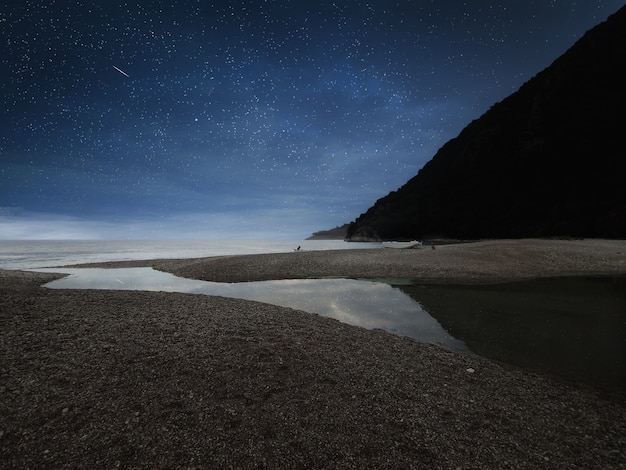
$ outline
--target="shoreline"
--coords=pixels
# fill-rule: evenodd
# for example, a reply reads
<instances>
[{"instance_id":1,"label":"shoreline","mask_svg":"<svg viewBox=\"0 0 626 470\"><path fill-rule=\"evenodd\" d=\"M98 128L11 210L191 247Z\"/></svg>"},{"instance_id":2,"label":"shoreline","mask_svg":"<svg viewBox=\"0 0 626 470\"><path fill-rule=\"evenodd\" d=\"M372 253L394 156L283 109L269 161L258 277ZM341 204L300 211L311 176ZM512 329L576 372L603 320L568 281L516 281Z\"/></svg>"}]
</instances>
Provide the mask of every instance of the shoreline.
<instances>
[{"instance_id":1,"label":"shoreline","mask_svg":"<svg viewBox=\"0 0 626 470\"><path fill-rule=\"evenodd\" d=\"M626 275L626 240L582 239L569 240L535 239L492 240L454 244L437 245L435 250L426 245L418 249L355 249L289 252L284 253L235 255L199 258L101 262L77 265L72 267L151 267L182 277L217 282L242 282L271 280L334 277L369 279L384 278L409 279L427 283L490 284L547 277L609 275Z\"/></svg>"},{"instance_id":2,"label":"shoreline","mask_svg":"<svg viewBox=\"0 0 626 470\"><path fill-rule=\"evenodd\" d=\"M364 330L321 316L252 301L187 294L136 291L54 290L39 287L60 275L0 270L0 467L5 468L191 468L586 468L620 468L626 460L626 397L485 359L456 353L377 330ZM411 277L418 274L434 281L450 279L473 283L536 275L624 274L625 241L545 241L523 240L418 250L355 250L236 256L190 260L153 260L151 265L170 272L225 281L253 277L332 275L352 272L355 277Z\"/></svg>"}]
</instances>

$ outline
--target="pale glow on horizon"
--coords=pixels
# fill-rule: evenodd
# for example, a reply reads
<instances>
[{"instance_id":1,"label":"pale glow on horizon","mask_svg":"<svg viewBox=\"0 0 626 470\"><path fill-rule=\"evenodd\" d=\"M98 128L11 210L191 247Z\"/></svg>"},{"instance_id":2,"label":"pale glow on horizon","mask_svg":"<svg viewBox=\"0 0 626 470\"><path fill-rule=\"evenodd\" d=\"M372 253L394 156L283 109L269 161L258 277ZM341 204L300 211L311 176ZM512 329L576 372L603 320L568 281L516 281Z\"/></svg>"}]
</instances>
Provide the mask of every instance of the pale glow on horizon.
<instances>
[{"instance_id":1,"label":"pale glow on horizon","mask_svg":"<svg viewBox=\"0 0 626 470\"><path fill-rule=\"evenodd\" d=\"M196 239L200 240L219 239L227 240L246 239L304 239L316 231L326 229L323 221L316 224L314 218L285 211L279 211L269 214L234 215L224 214L174 214L159 218L82 218L60 214L25 213L17 215L0 215L0 240L115 240L136 239L151 240Z\"/></svg>"}]
</instances>

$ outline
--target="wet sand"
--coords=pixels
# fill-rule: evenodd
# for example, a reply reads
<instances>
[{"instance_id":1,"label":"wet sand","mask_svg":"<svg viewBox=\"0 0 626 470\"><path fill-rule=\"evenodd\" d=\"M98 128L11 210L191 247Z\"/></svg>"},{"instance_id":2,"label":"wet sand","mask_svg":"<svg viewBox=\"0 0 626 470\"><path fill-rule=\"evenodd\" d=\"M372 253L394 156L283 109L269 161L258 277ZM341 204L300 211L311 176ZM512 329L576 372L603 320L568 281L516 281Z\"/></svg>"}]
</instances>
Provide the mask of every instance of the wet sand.
<instances>
[{"instance_id":1,"label":"wet sand","mask_svg":"<svg viewBox=\"0 0 626 470\"><path fill-rule=\"evenodd\" d=\"M472 356L466 356L380 331L369 331L315 315L251 301L184 294L117 291L48 290L39 286L55 275L0 271L0 468L577 468L623 468L626 464L626 397ZM560 275L626 274L626 241L597 240L520 240L428 247L417 250L351 250L140 262L132 265L149 265L181 275L215 281L228 281L329 276L364 278L399 277L434 281L485 283L507 280Z\"/></svg>"}]
</instances>

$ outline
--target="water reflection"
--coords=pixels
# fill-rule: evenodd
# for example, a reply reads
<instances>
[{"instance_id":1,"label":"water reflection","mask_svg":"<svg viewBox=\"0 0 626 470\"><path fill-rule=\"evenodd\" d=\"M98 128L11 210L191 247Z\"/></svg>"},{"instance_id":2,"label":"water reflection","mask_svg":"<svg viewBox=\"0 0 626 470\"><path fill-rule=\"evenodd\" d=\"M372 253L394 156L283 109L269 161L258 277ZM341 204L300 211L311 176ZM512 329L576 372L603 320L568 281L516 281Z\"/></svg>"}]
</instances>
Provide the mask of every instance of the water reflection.
<instances>
[{"instance_id":1,"label":"water reflection","mask_svg":"<svg viewBox=\"0 0 626 470\"><path fill-rule=\"evenodd\" d=\"M140 290L192 293L253 300L324 315L349 324L371 329L378 328L421 341L438 344L457 351L468 351L464 344L452 336L410 296L386 283L340 279L316 279L269 281L227 284L180 278L173 275L148 268L107 269L87 268L73 269L52 268L40 271L69 273L68 277L48 283L46 287L56 289L93 289Z\"/></svg>"},{"instance_id":2,"label":"water reflection","mask_svg":"<svg viewBox=\"0 0 626 470\"><path fill-rule=\"evenodd\" d=\"M563 376L626 392L626 277L568 278L547 279L488 286L401 286L402 290L413 297L455 337L464 341L473 352L488 357L522 366L546 371Z\"/></svg>"},{"instance_id":3,"label":"water reflection","mask_svg":"<svg viewBox=\"0 0 626 470\"><path fill-rule=\"evenodd\" d=\"M67 273L71 276L46 284L50 288L140 290L193 293L254 300L324 315L346 323L367 328L377 328L425 342L438 344L457 351L472 352L511 364L540 370L610 388L626 393L626 277L544 279L487 286L417 285L385 278L382 282L337 279L285 280L229 284L208 282L181 278L148 268L104 269L48 268L39 271ZM401 288L391 287L390 282Z\"/></svg>"}]
</instances>

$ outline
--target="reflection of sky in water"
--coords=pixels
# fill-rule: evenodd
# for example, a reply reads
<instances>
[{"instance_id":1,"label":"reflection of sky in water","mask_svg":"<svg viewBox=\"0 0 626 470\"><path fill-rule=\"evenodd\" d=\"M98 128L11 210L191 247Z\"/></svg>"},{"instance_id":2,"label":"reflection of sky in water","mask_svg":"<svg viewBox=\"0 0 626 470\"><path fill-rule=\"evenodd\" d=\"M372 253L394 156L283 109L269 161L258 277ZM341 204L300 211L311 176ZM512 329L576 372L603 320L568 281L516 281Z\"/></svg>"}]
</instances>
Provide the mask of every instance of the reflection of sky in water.
<instances>
[{"instance_id":1,"label":"reflection of sky in water","mask_svg":"<svg viewBox=\"0 0 626 470\"><path fill-rule=\"evenodd\" d=\"M51 268L44 271L68 273L68 277L46 284L47 288L134 290L177 292L220 296L258 301L324 315L349 324L371 329L378 328L401 335L408 336L420 341L439 344L458 351L467 351L465 345L448 334L436 320L432 317L411 297L386 283L340 279L315 279L251 282L230 284L210 282L182 278L148 268L102 269L83 268L79 269Z\"/></svg>"}]
</instances>

